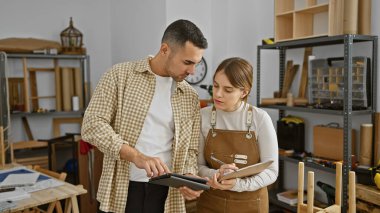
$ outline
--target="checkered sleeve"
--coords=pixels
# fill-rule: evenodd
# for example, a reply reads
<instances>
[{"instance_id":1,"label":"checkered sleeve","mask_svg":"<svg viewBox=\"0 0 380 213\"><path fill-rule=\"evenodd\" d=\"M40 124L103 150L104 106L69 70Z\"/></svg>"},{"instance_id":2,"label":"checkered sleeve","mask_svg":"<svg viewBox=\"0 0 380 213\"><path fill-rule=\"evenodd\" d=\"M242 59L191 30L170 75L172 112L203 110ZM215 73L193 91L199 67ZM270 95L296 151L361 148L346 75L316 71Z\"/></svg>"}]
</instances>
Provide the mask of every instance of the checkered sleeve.
<instances>
[{"instance_id":1,"label":"checkered sleeve","mask_svg":"<svg viewBox=\"0 0 380 213\"><path fill-rule=\"evenodd\" d=\"M81 133L83 139L97 147L102 152L106 155L111 156L116 160L120 160L120 156L119 154L122 144L128 143L122 139L121 136L116 133L112 125L114 121L117 108L117 96L118 90L117 85L117 70L109 70L104 75L98 84L87 108L84 116Z\"/></svg>"},{"instance_id":2,"label":"checkered sleeve","mask_svg":"<svg viewBox=\"0 0 380 213\"><path fill-rule=\"evenodd\" d=\"M197 163L199 143L200 127L200 109L199 100L197 95L194 95L192 108L194 109L193 122L194 120L192 127L190 143L188 150L188 155L186 161L185 160L184 174L190 173L191 174L197 175L198 173L198 168Z\"/></svg>"}]
</instances>

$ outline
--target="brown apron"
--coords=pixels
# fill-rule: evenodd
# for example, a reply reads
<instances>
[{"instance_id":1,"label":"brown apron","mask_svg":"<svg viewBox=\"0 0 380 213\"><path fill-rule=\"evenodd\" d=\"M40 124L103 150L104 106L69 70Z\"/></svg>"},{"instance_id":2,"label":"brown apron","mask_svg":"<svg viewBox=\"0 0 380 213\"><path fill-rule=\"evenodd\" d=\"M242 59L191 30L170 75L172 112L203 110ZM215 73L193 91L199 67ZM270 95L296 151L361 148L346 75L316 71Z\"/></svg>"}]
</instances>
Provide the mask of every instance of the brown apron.
<instances>
[{"instance_id":1,"label":"brown apron","mask_svg":"<svg viewBox=\"0 0 380 213\"><path fill-rule=\"evenodd\" d=\"M219 169L223 162L228 164L235 163L237 167L242 168L254 164L259 163L260 159L259 149L254 132L251 132L250 128L252 124L252 106L250 106L247 115L246 121L247 127L247 131L239 131L215 129L216 121L216 111L214 107L211 113L211 126L212 128L208 133L205 145L204 157L208 166L214 169ZM243 213L262 212L267 213L269 208L268 199L268 195L267 188L265 187L255 191L250 191L238 192L226 190L211 189L202 193L197 203L197 212L202 213L207 213L211 212L220 213L229 213L236 212Z\"/></svg>"}]
</instances>

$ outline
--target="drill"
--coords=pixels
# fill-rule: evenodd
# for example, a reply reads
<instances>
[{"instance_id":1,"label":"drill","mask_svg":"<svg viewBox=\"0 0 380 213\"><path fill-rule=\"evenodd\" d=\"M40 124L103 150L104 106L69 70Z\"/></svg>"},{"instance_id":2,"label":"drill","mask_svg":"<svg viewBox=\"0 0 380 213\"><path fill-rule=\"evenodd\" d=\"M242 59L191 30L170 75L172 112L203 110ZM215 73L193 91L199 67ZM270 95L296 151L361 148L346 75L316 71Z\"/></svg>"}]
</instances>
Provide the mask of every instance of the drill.
<instances>
[{"instance_id":1,"label":"drill","mask_svg":"<svg viewBox=\"0 0 380 213\"><path fill-rule=\"evenodd\" d=\"M332 186L328 184L324 183L320 181L317 181L317 184L326 194L328 202L328 205L333 205L335 202L335 188Z\"/></svg>"}]
</instances>

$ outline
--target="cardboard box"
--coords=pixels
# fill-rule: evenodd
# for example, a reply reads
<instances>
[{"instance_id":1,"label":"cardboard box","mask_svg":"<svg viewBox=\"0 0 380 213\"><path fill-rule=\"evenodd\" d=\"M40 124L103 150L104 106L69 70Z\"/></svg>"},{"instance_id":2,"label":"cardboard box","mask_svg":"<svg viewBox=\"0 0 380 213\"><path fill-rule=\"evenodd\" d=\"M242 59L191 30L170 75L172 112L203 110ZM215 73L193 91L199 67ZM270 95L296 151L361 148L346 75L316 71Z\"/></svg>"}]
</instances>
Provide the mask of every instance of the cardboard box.
<instances>
[{"instance_id":1,"label":"cardboard box","mask_svg":"<svg viewBox=\"0 0 380 213\"><path fill-rule=\"evenodd\" d=\"M343 160L343 143L344 139L343 134L343 129L338 127L331 127L324 125L314 126L313 133L313 146L314 151L313 152L314 156L334 160ZM355 145L356 133L355 129L352 129L352 155L356 153L355 149Z\"/></svg>"}]
</instances>

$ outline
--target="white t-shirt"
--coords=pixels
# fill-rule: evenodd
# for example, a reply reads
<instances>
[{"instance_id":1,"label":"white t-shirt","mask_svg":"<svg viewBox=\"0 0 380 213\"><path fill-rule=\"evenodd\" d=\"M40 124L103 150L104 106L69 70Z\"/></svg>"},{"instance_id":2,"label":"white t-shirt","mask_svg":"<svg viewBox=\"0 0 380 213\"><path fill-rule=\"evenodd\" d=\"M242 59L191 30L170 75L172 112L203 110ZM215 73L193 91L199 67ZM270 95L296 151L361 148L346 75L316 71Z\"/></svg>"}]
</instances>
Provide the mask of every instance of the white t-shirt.
<instances>
[{"instance_id":1,"label":"white t-shirt","mask_svg":"<svg viewBox=\"0 0 380 213\"><path fill-rule=\"evenodd\" d=\"M171 98L174 85L174 80L170 77L163 77L156 75L156 82L154 95L148 113L144 122L143 127L135 147L139 151L147 156L158 157L171 169L172 151L172 144L174 136L174 121L171 103ZM130 181L148 182L149 178L148 178L145 170L137 168L134 164L131 164L130 169Z\"/></svg>"},{"instance_id":2,"label":"white t-shirt","mask_svg":"<svg viewBox=\"0 0 380 213\"><path fill-rule=\"evenodd\" d=\"M263 110L253 106L253 121L251 129L255 134L258 141L261 162L265 162L271 160L275 161L269 167L262 172L254 176L246 178L238 178L235 186L230 191L254 191L274 183L278 175L278 149L277 136L271 119L267 112ZM216 125L215 129L236 130L247 130L246 123L246 118L249 105L247 104L244 109L244 103L242 102L241 106L236 110L232 112L228 112L217 110ZM212 106L201 109L201 133L199 147L198 163L200 176L212 178L217 170L209 168L206 164L204 153L205 140L209 131L211 128L210 122L211 116Z\"/></svg>"}]
</instances>

